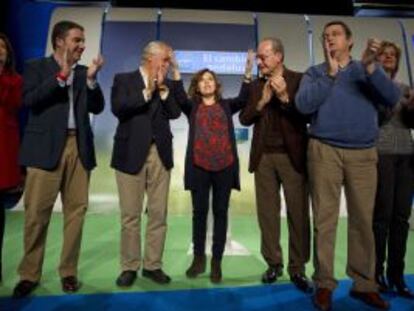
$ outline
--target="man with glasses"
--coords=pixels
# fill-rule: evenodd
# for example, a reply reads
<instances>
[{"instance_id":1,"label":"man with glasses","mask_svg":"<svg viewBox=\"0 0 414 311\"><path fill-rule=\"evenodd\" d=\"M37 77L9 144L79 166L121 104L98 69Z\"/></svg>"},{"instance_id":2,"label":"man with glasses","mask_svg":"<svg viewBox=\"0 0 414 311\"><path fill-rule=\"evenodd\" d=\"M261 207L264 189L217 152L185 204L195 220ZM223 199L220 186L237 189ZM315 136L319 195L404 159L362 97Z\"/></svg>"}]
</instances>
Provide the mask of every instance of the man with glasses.
<instances>
[{"instance_id":1,"label":"man with glasses","mask_svg":"<svg viewBox=\"0 0 414 311\"><path fill-rule=\"evenodd\" d=\"M268 267L262 277L262 283L274 283L283 273L283 257L280 242L280 215L281 205L280 188L283 187L286 203L289 234L289 256L288 271L291 280L297 288L309 293L312 289L305 274L305 265L310 257L310 236L309 203L305 174L307 136L306 131L306 118L297 111L294 104L295 95L303 74L287 69L284 65L284 49L281 40L277 38L266 38L260 42L257 51L257 63L262 77L253 82L248 102L240 115L240 122L245 126L254 125L250 159L249 171L254 172L258 218L261 231L261 251Z\"/></svg>"}]
</instances>

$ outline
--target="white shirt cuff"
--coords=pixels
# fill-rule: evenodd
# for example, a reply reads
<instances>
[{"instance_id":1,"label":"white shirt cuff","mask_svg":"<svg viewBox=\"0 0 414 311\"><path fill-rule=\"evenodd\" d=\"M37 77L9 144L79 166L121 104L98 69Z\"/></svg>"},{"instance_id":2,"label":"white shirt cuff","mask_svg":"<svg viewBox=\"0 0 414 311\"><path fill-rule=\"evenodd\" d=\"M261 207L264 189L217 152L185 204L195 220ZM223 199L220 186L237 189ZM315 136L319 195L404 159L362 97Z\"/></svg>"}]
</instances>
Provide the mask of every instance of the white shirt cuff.
<instances>
[{"instance_id":1,"label":"white shirt cuff","mask_svg":"<svg viewBox=\"0 0 414 311\"><path fill-rule=\"evenodd\" d=\"M87 86L90 90L94 90L97 86L97 82L98 81L94 80L87 79Z\"/></svg>"},{"instance_id":2,"label":"white shirt cuff","mask_svg":"<svg viewBox=\"0 0 414 311\"><path fill-rule=\"evenodd\" d=\"M162 101L165 101L167 98L169 94L169 90L170 89L166 88L160 91L160 97Z\"/></svg>"}]
</instances>

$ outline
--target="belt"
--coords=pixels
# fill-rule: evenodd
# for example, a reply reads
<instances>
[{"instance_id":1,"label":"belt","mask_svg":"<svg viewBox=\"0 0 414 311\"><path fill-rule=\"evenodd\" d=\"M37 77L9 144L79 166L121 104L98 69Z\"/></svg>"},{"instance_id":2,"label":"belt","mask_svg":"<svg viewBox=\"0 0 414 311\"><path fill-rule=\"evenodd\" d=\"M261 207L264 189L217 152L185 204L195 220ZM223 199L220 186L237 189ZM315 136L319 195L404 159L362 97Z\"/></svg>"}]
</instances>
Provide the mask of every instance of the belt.
<instances>
[{"instance_id":1,"label":"belt","mask_svg":"<svg viewBox=\"0 0 414 311\"><path fill-rule=\"evenodd\" d=\"M67 136L76 136L77 132L77 130L75 129L67 129Z\"/></svg>"}]
</instances>

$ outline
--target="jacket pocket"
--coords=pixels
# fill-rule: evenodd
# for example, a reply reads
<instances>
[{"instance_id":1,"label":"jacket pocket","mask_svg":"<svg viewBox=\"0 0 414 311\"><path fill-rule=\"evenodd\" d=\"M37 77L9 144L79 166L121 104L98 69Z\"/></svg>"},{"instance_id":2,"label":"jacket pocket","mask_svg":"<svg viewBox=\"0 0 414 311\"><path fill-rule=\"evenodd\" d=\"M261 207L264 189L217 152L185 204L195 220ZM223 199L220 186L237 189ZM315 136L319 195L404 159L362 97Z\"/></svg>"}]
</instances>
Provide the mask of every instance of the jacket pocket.
<instances>
[{"instance_id":1,"label":"jacket pocket","mask_svg":"<svg viewBox=\"0 0 414 311\"><path fill-rule=\"evenodd\" d=\"M28 125L25 130L25 132L32 133L38 133L40 134L45 132L46 131L42 128L35 126Z\"/></svg>"},{"instance_id":2,"label":"jacket pocket","mask_svg":"<svg viewBox=\"0 0 414 311\"><path fill-rule=\"evenodd\" d=\"M114 136L114 140L127 140L129 137L129 133L127 132L120 132L118 130Z\"/></svg>"}]
</instances>

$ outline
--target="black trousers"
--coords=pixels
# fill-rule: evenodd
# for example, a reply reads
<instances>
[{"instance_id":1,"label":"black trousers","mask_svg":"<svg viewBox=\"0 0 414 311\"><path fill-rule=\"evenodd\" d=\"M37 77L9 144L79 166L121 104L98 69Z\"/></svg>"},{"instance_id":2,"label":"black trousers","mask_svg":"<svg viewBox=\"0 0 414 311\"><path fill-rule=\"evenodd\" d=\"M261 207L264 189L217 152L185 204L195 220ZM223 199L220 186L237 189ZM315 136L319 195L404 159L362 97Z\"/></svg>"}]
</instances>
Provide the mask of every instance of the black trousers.
<instances>
[{"instance_id":1,"label":"black trousers","mask_svg":"<svg viewBox=\"0 0 414 311\"><path fill-rule=\"evenodd\" d=\"M224 250L226 241L228 218L228 210L233 178L233 171L231 167L225 169L217 172L212 172L204 170L200 168L194 167L194 171L196 178L197 184L191 191L193 207L193 217L192 221L193 227L193 239L194 255L198 256L205 255L205 249L207 226L207 219L209 207L210 188L212 191L212 202L213 218L214 222L213 227L213 236L212 255L214 259L221 260Z\"/></svg>"},{"instance_id":2,"label":"black trousers","mask_svg":"<svg viewBox=\"0 0 414 311\"><path fill-rule=\"evenodd\" d=\"M404 260L409 229L409 221L412 203L414 174L413 155L379 155L378 168L378 185L374 213L373 229L374 231L376 251L376 274L384 274L384 265L386 261L386 273L388 277L394 280L403 277L405 264Z\"/></svg>"}]
</instances>

